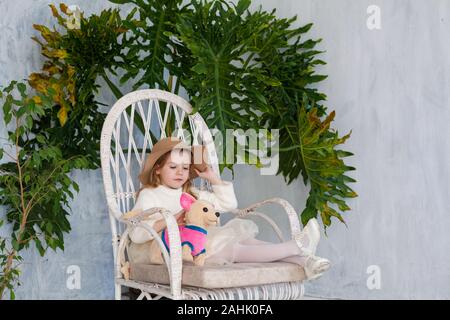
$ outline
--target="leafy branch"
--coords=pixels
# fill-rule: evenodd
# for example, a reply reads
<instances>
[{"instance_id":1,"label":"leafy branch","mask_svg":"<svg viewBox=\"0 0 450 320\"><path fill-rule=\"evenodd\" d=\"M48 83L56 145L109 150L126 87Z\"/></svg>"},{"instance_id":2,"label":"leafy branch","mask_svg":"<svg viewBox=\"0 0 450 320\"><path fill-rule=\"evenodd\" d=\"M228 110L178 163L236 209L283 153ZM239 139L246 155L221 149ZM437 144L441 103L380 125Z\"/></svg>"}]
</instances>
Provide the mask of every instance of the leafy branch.
<instances>
[{"instance_id":1,"label":"leafy branch","mask_svg":"<svg viewBox=\"0 0 450 320\"><path fill-rule=\"evenodd\" d=\"M32 137L31 131L35 123L49 110L53 108L51 93L44 94L40 93L31 97L28 93L30 89L23 83L13 81L8 87L0 91L0 99L4 100L3 108L5 125L14 124L14 131L8 131L9 141L8 145L12 147L14 154L0 147L0 160L5 154L10 159L0 165L0 204L6 206L7 210L6 217L8 222L12 224L13 229L11 237L0 238L0 247L1 251L0 260L0 298L3 298L5 290L9 290L10 298L14 298L14 286L20 284L18 280L20 272L16 263L21 261L20 251L33 241L42 256L49 247L55 250L59 248L63 249L63 232L70 232L70 226L66 217L68 213L63 209L61 202L67 203L67 196L73 197L70 188L78 190L78 185L67 176L70 170L76 168L84 168L88 166L87 160L84 156L74 155L66 159L59 147L50 145L50 141L42 134ZM46 246L41 245L45 242Z\"/></svg>"}]
</instances>

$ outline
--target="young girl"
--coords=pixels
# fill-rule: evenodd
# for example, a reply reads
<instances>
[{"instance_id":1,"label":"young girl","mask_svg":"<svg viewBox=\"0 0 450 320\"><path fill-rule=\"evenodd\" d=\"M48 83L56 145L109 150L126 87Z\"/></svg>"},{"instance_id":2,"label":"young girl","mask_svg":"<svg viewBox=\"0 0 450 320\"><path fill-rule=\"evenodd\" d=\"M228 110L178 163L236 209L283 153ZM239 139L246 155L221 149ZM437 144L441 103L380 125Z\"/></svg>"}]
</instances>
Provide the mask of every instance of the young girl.
<instances>
[{"instance_id":1,"label":"young girl","mask_svg":"<svg viewBox=\"0 0 450 320\"><path fill-rule=\"evenodd\" d=\"M143 187L139 190L136 203L132 211L136 212L154 207L163 207L170 211L176 218L179 225L184 223L184 213L180 204L180 197L182 192L187 192L196 198L211 202L219 212L226 212L237 208L237 202L232 182L221 180L205 162L198 163L197 158L191 163L194 154L192 149L179 139L172 137L162 139L154 145L152 151L147 158L145 165L139 177ZM312 279L321 276L330 266L329 260L314 255L320 236L319 226L315 219L311 219L302 231L301 239L298 244L295 240L278 243L265 242L255 238L258 232L258 227L254 222L248 219L233 218L223 226L209 227L205 264L225 264L239 262L263 262L282 261L295 263L303 267L307 278ZM130 234L131 244L129 250L130 260L136 263L149 263L149 240L154 239L145 228L136 227ZM165 221L160 214L156 213L144 221L158 233L166 227ZM209 181L212 187L213 192L196 189L192 184L191 178L200 177Z\"/></svg>"}]
</instances>

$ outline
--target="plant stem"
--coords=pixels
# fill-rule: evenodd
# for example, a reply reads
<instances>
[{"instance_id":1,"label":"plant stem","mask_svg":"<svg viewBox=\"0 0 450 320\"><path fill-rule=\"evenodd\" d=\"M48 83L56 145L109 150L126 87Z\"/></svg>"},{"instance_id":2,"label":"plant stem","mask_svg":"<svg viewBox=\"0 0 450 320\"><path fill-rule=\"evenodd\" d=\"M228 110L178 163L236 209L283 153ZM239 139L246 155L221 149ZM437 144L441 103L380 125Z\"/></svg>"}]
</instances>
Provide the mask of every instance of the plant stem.
<instances>
[{"instance_id":1,"label":"plant stem","mask_svg":"<svg viewBox=\"0 0 450 320\"><path fill-rule=\"evenodd\" d=\"M3 300L3 295L5 288L6 290L7 283L7 279L8 279L14 257L16 253L16 252L13 248L13 250L8 256L6 266L3 271L3 276L4 280L0 285L0 300Z\"/></svg>"},{"instance_id":2,"label":"plant stem","mask_svg":"<svg viewBox=\"0 0 450 320\"><path fill-rule=\"evenodd\" d=\"M102 73L101 76L105 81L109 87L116 98L119 99L123 96L122 92L120 91L118 87L114 85L111 80L107 77L105 73Z\"/></svg>"},{"instance_id":3,"label":"plant stem","mask_svg":"<svg viewBox=\"0 0 450 320\"><path fill-rule=\"evenodd\" d=\"M24 190L22 178L22 166L20 165L18 139L19 141L18 127L19 129L19 120L17 116L16 117L16 153L16 164L18 169L20 189L20 193L22 209L22 218L20 224L19 230L17 236L17 242L19 245L22 241L21 237L22 238L25 228L29 211L31 200L25 208ZM0 300L2 300L4 291L6 289L10 275L13 261L17 253L17 252L13 247L13 249L8 256L6 265L3 271L3 281L0 285Z\"/></svg>"},{"instance_id":4,"label":"plant stem","mask_svg":"<svg viewBox=\"0 0 450 320\"><path fill-rule=\"evenodd\" d=\"M18 134L16 134L16 153L17 159L16 163L18 168L19 178L20 187L21 193L21 201L22 209L23 213L20 227L18 235L18 242L20 242L20 238L23 232L23 229L25 225L27 216L28 214L26 207L25 208L24 191L22 179L22 173L18 151ZM18 119L16 116L16 127L18 127Z\"/></svg>"}]
</instances>

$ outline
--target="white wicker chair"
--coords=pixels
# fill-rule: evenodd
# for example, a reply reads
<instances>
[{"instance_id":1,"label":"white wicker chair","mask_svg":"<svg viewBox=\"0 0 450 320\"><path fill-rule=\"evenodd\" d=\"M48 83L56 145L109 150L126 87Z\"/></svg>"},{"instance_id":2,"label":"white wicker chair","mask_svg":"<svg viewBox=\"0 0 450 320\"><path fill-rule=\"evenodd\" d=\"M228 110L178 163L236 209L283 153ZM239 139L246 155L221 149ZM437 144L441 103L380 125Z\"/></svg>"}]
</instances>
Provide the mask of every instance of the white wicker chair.
<instances>
[{"instance_id":1,"label":"white wicker chair","mask_svg":"<svg viewBox=\"0 0 450 320\"><path fill-rule=\"evenodd\" d=\"M169 125L173 134L187 142L185 133L191 131L192 144L198 144L197 136L207 148L210 161L215 172L219 173L218 161L212 135L203 119L198 113L191 115L192 107L187 101L174 94L156 89L133 91L119 99L109 111L102 129L101 140L101 158L102 172L111 226L114 263L115 285L115 299L122 299L122 286L138 289L141 293L137 299L158 299L165 296L171 299L300 299L304 292L304 275L294 281L275 282L224 288L205 288L182 284L182 273L183 269L179 234L175 218L163 208L152 208L143 214L161 213L167 222L170 246L170 258L161 240L160 245L164 254L168 281L162 283L125 279L121 272L121 267L127 258L126 252L129 242L129 230L139 225L147 229L152 235L156 235L155 231L141 222L142 215L126 221L121 219L122 214L131 210L136 200L136 194L140 187L137 177L144 162L146 154L156 141L167 136L166 131ZM232 213L241 218L256 215L266 220L273 228L281 241L284 240L280 230L272 219L255 210L262 205L270 203L280 204L288 216L291 228L291 238L299 240L301 228L296 212L287 201L279 198L271 198L242 209L233 210ZM295 265L281 262L277 262L262 272L275 272L283 263L300 269ZM200 189L212 190L208 182L198 177L196 183ZM257 264L245 264L245 268L257 268ZM138 142L142 149L137 148ZM121 125L123 119L125 126Z\"/></svg>"}]
</instances>

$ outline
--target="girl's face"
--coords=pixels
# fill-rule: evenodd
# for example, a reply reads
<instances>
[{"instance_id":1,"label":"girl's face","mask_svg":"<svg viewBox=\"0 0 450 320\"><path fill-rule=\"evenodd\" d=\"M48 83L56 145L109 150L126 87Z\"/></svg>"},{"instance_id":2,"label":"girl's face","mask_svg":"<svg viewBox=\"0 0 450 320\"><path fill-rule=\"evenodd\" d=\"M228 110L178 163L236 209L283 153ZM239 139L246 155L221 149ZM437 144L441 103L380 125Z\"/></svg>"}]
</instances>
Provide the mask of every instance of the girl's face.
<instances>
[{"instance_id":1,"label":"girl's face","mask_svg":"<svg viewBox=\"0 0 450 320\"><path fill-rule=\"evenodd\" d=\"M177 189L183 186L185 182L189 179L190 166L191 162L191 153L186 150L175 149L171 151L171 152L164 165L156 170L156 174L160 176L161 183L171 188Z\"/></svg>"}]
</instances>

